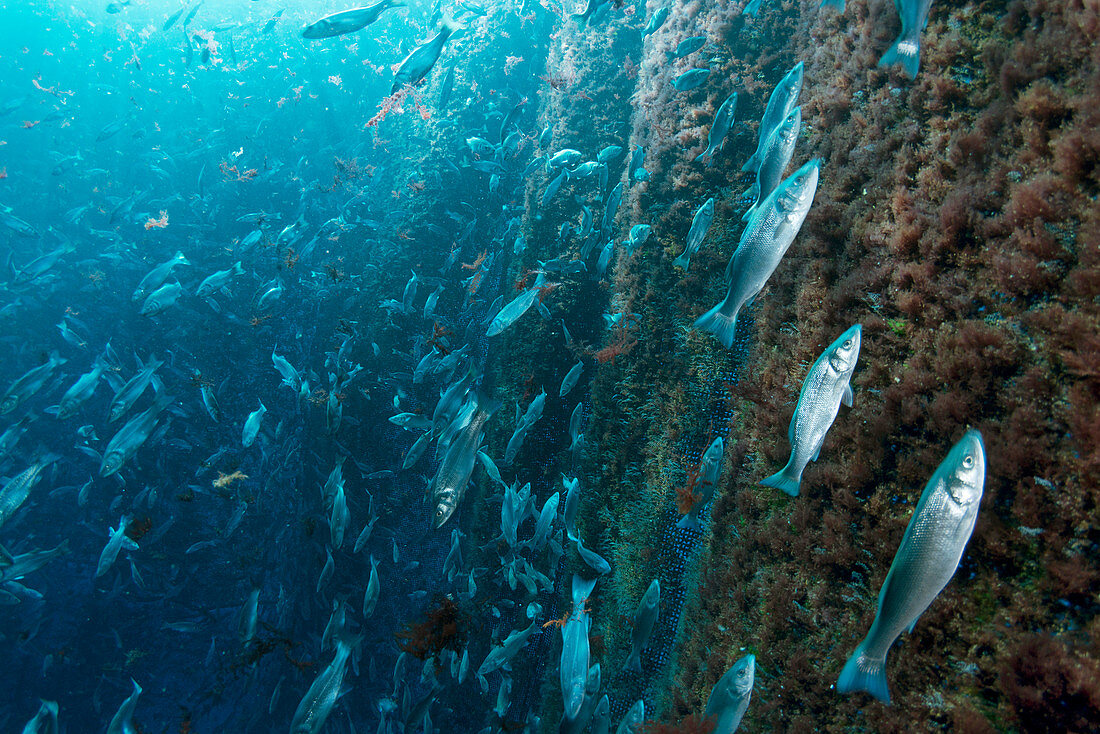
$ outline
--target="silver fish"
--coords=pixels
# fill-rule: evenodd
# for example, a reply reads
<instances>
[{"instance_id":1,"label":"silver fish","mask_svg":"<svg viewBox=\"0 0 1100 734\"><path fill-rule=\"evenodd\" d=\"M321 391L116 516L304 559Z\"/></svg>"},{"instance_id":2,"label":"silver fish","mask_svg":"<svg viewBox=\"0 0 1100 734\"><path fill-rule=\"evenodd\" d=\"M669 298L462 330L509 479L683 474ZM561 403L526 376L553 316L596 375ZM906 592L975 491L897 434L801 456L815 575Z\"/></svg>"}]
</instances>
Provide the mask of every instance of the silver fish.
<instances>
[{"instance_id":1,"label":"silver fish","mask_svg":"<svg viewBox=\"0 0 1100 734\"><path fill-rule=\"evenodd\" d=\"M674 265L688 270L690 263L690 259L700 248L713 219L715 201L712 196L696 211L690 227L684 252L674 261Z\"/></svg>"},{"instance_id":2,"label":"silver fish","mask_svg":"<svg viewBox=\"0 0 1100 734\"><path fill-rule=\"evenodd\" d=\"M429 488L435 507L433 522L434 528L439 528L451 517L464 494L475 464L478 449L484 436L485 424L501 403L497 401L491 401L483 396L475 396L475 412L469 423L455 438L447 450Z\"/></svg>"},{"instance_id":3,"label":"silver fish","mask_svg":"<svg viewBox=\"0 0 1100 734\"><path fill-rule=\"evenodd\" d=\"M780 183L792 156L800 132L801 118L800 108L796 107L770 136L766 144L761 163L751 191L755 198L753 205L742 215L742 221L748 221L758 206Z\"/></svg>"},{"instance_id":4,"label":"silver fish","mask_svg":"<svg viewBox=\"0 0 1100 734\"><path fill-rule=\"evenodd\" d=\"M837 416L841 403L851 407L853 398L850 382L859 355L862 327L858 324L851 327L832 343L813 364L806 376L790 424L788 435L791 446L791 455L783 469L761 481L762 485L779 489L792 496L798 496L802 474L809 461L816 461L826 434Z\"/></svg>"},{"instance_id":5,"label":"silver fish","mask_svg":"<svg viewBox=\"0 0 1100 734\"><path fill-rule=\"evenodd\" d=\"M745 172L758 170L762 161L765 146L770 135L782 122L796 105L802 87L804 63L800 62L786 74L773 91L770 97L760 124L758 132L758 145L756 150L741 170Z\"/></svg>"},{"instance_id":6,"label":"silver fish","mask_svg":"<svg viewBox=\"0 0 1100 734\"><path fill-rule=\"evenodd\" d=\"M848 660L838 680L837 690L841 693L863 690L889 705L890 697L885 672L885 660L887 653L902 631L912 631L917 620L954 575L975 525L984 486L986 459L981 433L972 429L955 445L931 477L922 494L880 591L876 616L867 635Z\"/></svg>"},{"instance_id":7,"label":"silver fish","mask_svg":"<svg viewBox=\"0 0 1100 734\"><path fill-rule=\"evenodd\" d=\"M718 109L708 134L708 146L695 160L702 160L708 167L713 161L714 155L722 150L727 133L733 123L737 100L737 92L732 92Z\"/></svg>"},{"instance_id":8,"label":"silver fish","mask_svg":"<svg viewBox=\"0 0 1100 734\"><path fill-rule=\"evenodd\" d=\"M659 580L654 579L645 592L640 602L634 618L632 633L632 648L623 669L638 673L642 673L641 654L648 642L659 615L660 595L660 587Z\"/></svg>"},{"instance_id":9,"label":"silver fish","mask_svg":"<svg viewBox=\"0 0 1100 734\"><path fill-rule=\"evenodd\" d=\"M729 288L724 300L695 321L695 327L715 334L727 348L732 346L736 331L736 320L741 307L757 295L774 271L797 234L812 204L818 181L820 160L814 159L790 176L763 202L746 227L726 269Z\"/></svg>"},{"instance_id":10,"label":"silver fish","mask_svg":"<svg viewBox=\"0 0 1100 734\"><path fill-rule=\"evenodd\" d=\"M402 62L395 76L391 91L392 95L406 85L414 86L420 83L431 70L438 59L446 42L459 28L450 19L444 19L442 27L435 37L413 50Z\"/></svg>"},{"instance_id":11,"label":"silver fish","mask_svg":"<svg viewBox=\"0 0 1100 734\"><path fill-rule=\"evenodd\" d=\"M714 734L732 734L737 730L749 703L754 682L755 668L755 656L749 653L737 661L719 680L711 691L703 717L709 721L713 716L715 722Z\"/></svg>"},{"instance_id":12,"label":"silver fish","mask_svg":"<svg viewBox=\"0 0 1100 734\"><path fill-rule=\"evenodd\" d=\"M375 22L384 11L392 7L406 6L406 3L399 0L382 0L369 6L342 11L324 17L317 21L306 26L301 33L304 38L317 39L332 37L354 32L359 30Z\"/></svg>"}]
</instances>

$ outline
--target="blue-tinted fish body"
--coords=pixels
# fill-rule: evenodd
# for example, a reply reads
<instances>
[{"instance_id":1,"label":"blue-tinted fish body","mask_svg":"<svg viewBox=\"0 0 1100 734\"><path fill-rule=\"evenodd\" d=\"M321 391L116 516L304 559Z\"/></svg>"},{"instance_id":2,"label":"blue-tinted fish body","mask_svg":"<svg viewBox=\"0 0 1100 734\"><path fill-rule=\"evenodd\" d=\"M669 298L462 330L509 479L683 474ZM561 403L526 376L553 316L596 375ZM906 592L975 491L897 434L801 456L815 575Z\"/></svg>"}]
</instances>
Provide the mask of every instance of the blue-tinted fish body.
<instances>
[{"instance_id":1,"label":"blue-tinted fish body","mask_svg":"<svg viewBox=\"0 0 1100 734\"><path fill-rule=\"evenodd\" d=\"M358 639L342 639L337 640L337 650L333 660L312 683L296 710L291 725L290 734L318 734L322 729L340 694L346 672L347 662L353 649L358 643Z\"/></svg>"},{"instance_id":2,"label":"blue-tinted fish body","mask_svg":"<svg viewBox=\"0 0 1100 734\"><path fill-rule=\"evenodd\" d=\"M7 414L38 392L46 381L50 379L59 367L65 364L68 360L59 356L57 352L52 352L47 362L26 372L11 385L0 399L0 414Z\"/></svg>"},{"instance_id":3,"label":"blue-tinted fish body","mask_svg":"<svg viewBox=\"0 0 1100 734\"><path fill-rule=\"evenodd\" d=\"M748 707L754 682L755 672L755 656L749 653L737 661L716 683L709 696L703 718L715 721L714 734L733 734L737 729Z\"/></svg>"},{"instance_id":4,"label":"blue-tinted fish body","mask_svg":"<svg viewBox=\"0 0 1100 734\"><path fill-rule=\"evenodd\" d=\"M743 215L742 220L747 222L760 202L768 196L780 182L792 156L799 136L801 121L800 107L796 107L788 115L780 126L773 131L766 144L752 191L755 197L754 203Z\"/></svg>"},{"instance_id":5,"label":"blue-tinted fish body","mask_svg":"<svg viewBox=\"0 0 1100 734\"><path fill-rule=\"evenodd\" d=\"M697 160L702 160L708 167L713 161L713 157L722 150L726 136L735 119L735 112L737 100L737 92L733 92L724 101L717 112L708 133L708 144L706 149L698 156Z\"/></svg>"},{"instance_id":6,"label":"blue-tinted fish body","mask_svg":"<svg viewBox=\"0 0 1100 734\"><path fill-rule=\"evenodd\" d=\"M609 145L600 151L597 155L597 162L601 164L606 164L619 158L623 152L623 147L616 145Z\"/></svg>"},{"instance_id":7,"label":"blue-tinted fish body","mask_svg":"<svg viewBox=\"0 0 1100 734\"><path fill-rule=\"evenodd\" d=\"M29 282L41 277L51 270L62 256L74 250L73 244L66 243L45 254L35 258L17 272L15 278L15 282L20 283Z\"/></svg>"},{"instance_id":8,"label":"blue-tinted fish body","mask_svg":"<svg viewBox=\"0 0 1100 734\"><path fill-rule=\"evenodd\" d=\"M490 324L485 335L490 337L498 335L514 323L533 306L539 295L541 284L536 279L536 286L528 289L515 298L501 309Z\"/></svg>"},{"instance_id":9,"label":"blue-tinted fish body","mask_svg":"<svg viewBox=\"0 0 1100 734\"><path fill-rule=\"evenodd\" d=\"M605 5L612 0L588 0L586 8L584 12L580 14L575 14L571 16L583 26Z\"/></svg>"},{"instance_id":10,"label":"blue-tinted fish body","mask_svg":"<svg viewBox=\"0 0 1100 734\"><path fill-rule=\"evenodd\" d=\"M574 149L564 149L550 157L548 164L548 168L559 168L572 166L578 162L582 156L581 152Z\"/></svg>"},{"instance_id":11,"label":"blue-tinted fish body","mask_svg":"<svg viewBox=\"0 0 1100 734\"><path fill-rule=\"evenodd\" d=\"M58 722L59 707L57 702L42 700L39 710L31 720L26 723L21 734L55 734L59 731Z\"/></svg>"},{"instance_id":12,"label":"blue-tinted fish body","mask_svg":"<svg viewBox=\"0 0 1100 734\"><path fill-rule=\"evenodd\" d=\"M151 317L159 315L175 304L183 293L183 288L177 281L161 286L148 295L139 312L141 316Z\"/></svg>"},{"instance_id":13,"label":"blue-tinted fish body","mask_svg":"<svg viewBox=\"0 0 1100 734\"><path fill-rule=\"evenodd\" d=\"M408 314L411 314L413 310L413 304L416 297L419 279L416 272L412 270L412 276L407 283L403 293L402 304L403 311Z\"/></svg>"},{"instance_id":14,"label":"blue-tinted fish body","mask_svg":"<svg viewBox=\"0 0 1100 734\"><path fill-rule=\"evenodd\" d=\"M616 730L616 734L636 734L640 729L645 719L645 708L643 699L638 699L630 708L624 716Z\"/></svg>"},{"instance_id":15,"label":"blue-tinted fish body","mask_svg":"<svg viewBox=\"0 0 1100 734\"><path fill-rule=\"evenodd\" d=\"M296 391L300 389L302 382L302 378L298 371L292 366L286 358L278 355L273 348L272 357L272 361L275 368L282 377L283 384Z\"/></svg>"},{"instance_id":16,"label":"blue-tinted fish body","mask_svg":"<svg viewBox=\"0 0 1100 734\"><path fill-rule=\"evenodd\" d=\"M587 161L568 173L569 178L587 178L594 174L601 168L601 164L595 161Z\"/></svg>"},{"instance_id":17,"label":"blue-tinted fish body","mask_svg":"<svg viewBox=\"0 0 1100 734\"><path fill-rule=\"evenodd\" d=\"M685 57L705 46L707 40L705 36L696 36L684 39L679 43L674 51L670 52L666 52L666 56L669 61Z\"/></svg>"},{"instance_id":18,"label":"blue-tinted fish body","mask_svg":"<svg viewBox=\"0 0 1100 734\"><path fill-rule=\"evenodd\" d=\"M200 392L201 398L204 408L211 419L215 422L220 422L221 414L221 410L215 395L209 385L204 384L200 384Z\"/></svg>"},{"instance_id":19,"label":"blue-tinted fish body","mask_svg":"<svg viewBox=\"0 0 1100 734\"><path fill-rule=\"evenodd\" d=\"M866 637L846 662L836 688L842 694L862 689L885 703L891 702L884 668L886 655L902 631L912 631L917 620L954 575L975 525L984 486L986 459L981 433L970 429L952 449L927 483L907 528L880 592L876 616Z\"/></svg>"},{"instance_id":20,"label":"blue-tinted fish body","mask_svg":"<svg viewBox=\"0 0 1100 734\"><path fill-rule=\"evenodd\" d=\"M576 386L584 367L583 362L578 361L566 374L562 381L559 391L559 397L564 397Z\"/></svg>"},{"instance_id":21,"label":"blue-tinted fish body","mask_svg":"<svg viewBox=\"0 0 1100 734\"><path fill-rule=\"evenodd\" d=\"M233 277L243 275L244 271L239 260L230 268L216 272L204 279L197 290L196 295L200 297L211 295L215 292L227 286Z\"/></svg>"},{"instance_id":22,"label":"blue-tinted fish body","mask_svg":"<svg viewBox=\"0 0 1100 734\"><path fill-rule=\"evenodd\" d=\"M132 301L137 302L147 298L149 294L164 284L174 268L178 265L189 265L190 263L180 250L171 259L154 267L144 276L132 295Z\"/></svg>"},{"instance_id":23,"label":"blue-tinted fish body","mask_svg":"<svg viewBox=\"0 0 1100 734\"><path fill-rule=\"evenodd\" d=\"M363 617L366 619L372 616L377 604L380 594L380 583L377 571L379 562L372 556L370 557L371 571L364 593L363 612Z\"/></svg>"},{"instance_id":24,"label":"blue-tinted fish body","mask_svg":"<svg viewBox=\"0 0 1100 734\"><path fill-rule=\"evenodd\" d=\"M43 470L56 460L58 456L48 455L19 474L9 479L0 492L0 527L4 524L26 500L34 488L40 482Z\"/></svg>"},{"instance_id":25,"label":"blue-tinted fish body","mask_svg":"<svg viewBox=\"0 0 1100 734\"><path fill-rule=\"evenodd\" d=\"M138 699L142 692L142 688L132 679L133 690L131 695L122 703L112 719L107 730L107 734L137 734L137 730L132 723L133 714L137 704Z\"/></svg>"},{"instance_id":26,"label":"blue-tinted fish body","mask_svg":"<svg viewBox=\"0 0 1100 734\"><path fill-rule=\"evenodd\" d=\"M686 514L677 524L678 528L700 531L702 528L698 518L700 512L713 497L721 471L724 452L724 442L722 437L717 437L704 453L697 471L698 481L693 490L698 490L698 498Z\"/></svg>"},{"instance_id":27,"label":"blue-tinted fish body","mask_svg":"<svg viewBox=\"0 0 1100 734\"><path fill-rule=\"evenodd\" d=\"M577 717L584 701L589 664L589 633L590 619L585 609L585 603L592 593L596 580L585 580L574 574L572 581L572 610L568 619L562 626L563 645L561 654L559 676L563 697L565 718L571 721Z\"/></svg>"},{"instance_id":28,"label":"blue-tinted fish body","mask_svg":"<svg viewBox=\"0 0 1100 734\"><path fill-rule=\"evenodd\" d=\"M628 256L632 255L635 250L649 239L652 229L651 225L643 224L632 225L627 241L623 244L626 248Z\"/></svg>"},{"instance_id":29,"label":"blue-tinted fish body","mask_svg":"<svg viewBox=\"0 0 1100 734\"><path fill-rule=\"evenodd\" d=\"M249 415L242 430L242 443L243 447L248 448L253 444L259 433L263 418L267 410L261 401L258 408Z\"/></svg>"},{"instance_id":30,"label":"blue-tinted fish body","mask_svg":"<svg viewBox=\"0 0 1100 734\"><path fill-rule=\"evenodd\" d=\"M304 38L317 39L332 37L354 32L359 30L377 21L382 12L392 7L406 6L406 3L399 0L382 0L369 6L342 11L324 17L306 26L301 33Z\"/></svg>"},{"instance_id":31,"label":"blue-tinted fish body","mask_svg":"<svg viewBox=\"0 0 1100 734\"><path fill-rule=\"evenodd\" d=\"M159 415L171 402L171 397L159 392L153 405L145 411L133 417L112 437L103 453L100 470L100 476L105 478L117 472L126 461L133 456L151 435L156 426Z\"/></svg>"},{"instance_id":32,"label":"blue-tinted fish body","mask_svg":"<svg viewBox=\"0 0 1100 734\"><path fill-rule=\"evenodd\" d=\"M42 567L54 559L68 552L68 540L65 540L56 547L45 551L36 550L14 556L10 555L0 547L0 584L20 579Z\"/></svg>"},{"instance_id":33,"label":"blue-tinted fish body","mask_svg":"<svg viewBox=\"0 0 1100 734\"><path fill-rule=\"evenodd\" d=\"M667 20L669 16L669 8L665 6L656 10L651 18L641 32L643 38L656 32Z\"/></svg>"},{"instance_id":34,"label":"blue-tinted fish body","mask_svg":"<svg viewBox=\"0 0 1100 734\"><path fill-rule=\"evenodd\" d=\"M649 586L643 596L634 617L632 633L632 648L623 669L638 673L642 673L641 660L641 654L648 642L659 615L660 595L660 587L659 580L654 579Z\"/></svg>"},{"instance_id":35,"label":"blue-tinted fish body","mask_svg":"<svg viewBox=\"0 0 1100 734\"><path fill-rule=\"evenodd\" d=\"M31 415L27 414L22 416L17 422L9 426L0 436L0 464L7 458L26 431L26 427L33 419Z\"/></svg>"},{"instance_id":36,"label":"blue-tinted fish body","mask_svg":"<svg viewBox=\"0 0 1100 734\"><path fill-rule=\"evenodd\" d=\"M896 64L901 65L904 72L912 79L917 75L919 69L920 35L926 25L932 0L895 0L895 6L901 19L902 29L898 38L881 58L877 66L881 67Z\"/></svg>"},{"instance_id":37,"label":"blue-tinted fish body","mask_svg":"<svg viewBox=\"0 0 1100 734\"><path fill-rule=\"evenodd\" d=\"M103 358L98 358L92 369L83 375L65 392L59 403L57 417L62 420L72 417L87 400L91 398L102 376L108 365Z\"/></svg>"},{"instance_id":38,"label":"blue-tinted fish body","mask_svg":"<svg viewBox=\"0 0 1100 734\"><path fill-rule=\"evenodd\" d=\"M687 71L678 76L672 83L675 89L679 91L689 91L698 87L704 83L709 75L710 70L705 68L695 68Z\"/></svg>"},{"instance_id":39,"label":"blue-tinted fish body","mask_svg":"<svg viewBox=\"0 0 1100 734\"><path fill-rule=\"evenodd\" d=\"M176 23L187 9L185 5L171 15L164 23L162 26L162 31L167 31Z\"/></svg>"},{"instance_id":40,"label":"blue-tinted fish body","mask_svg":"<svg viewBox=\"0 0 1100 734\"><path fill-rule=\"evenodd\" d=\"M281 280L276 279L274 283L272 283L265 288L256 301L256 310L262 312L266 311L273 307L277 301L281 298L284 292L284 288Z\"/></svg>"},{"instance_id":41,"label":"blue-tinted fish body","mask_svg":"<svg viewBox=\"0 0 1100 734\"><path fill-rule=\"evenodd\" d=\"M861 328L859 324L850 328L834 341L815 362L805 378L790 426L788 434L791 445L791 456L782 470L761 481L762 485L776 488L792 496L798 496L803 471L809 462L817 459L826 434L837 416L841 403L851 406L853 397L850 382L859 354L861 339Z\"/></svg>"},{"instance_id":42,"label":"blue-tinted fish body","mask_svg":"<svg viewBox=\"0 0 1100 734\"><path fill-rule=\"evenodd\" d=\"M765 147L771 134L786 118L795 107L803 85L804 63L800 61L783 77L770 96L758 130L758 143L756 151L744 165L742 171L756 171L761 163Z\"/></svg>"},{"instance_id":43,"label":"blue-tinted fish body","mask_svg":"<svg viewBox=\"0 0 1100 734\"><path fill-rule=\"evenodd\" d=\"M674 261L674 265L688 270L690 263L690 258L698 252L713 220L715 200L712 196L696 211L688 235L684 252Z\"/></svg>"},{"instance_id":44,"label":"blue-tinted fish body","mask_svg":"<svg viewBox=\"0 0 1100 734\"><path fill-rule=\"evenodd\" d=\"M726 270L729 287L725 299L695 322L695 328L713 333L727 348L732 346L736 331L737 316L743 305L756 296L774 271L797 234L811 206L817 186L820 162L815 158L787 178L760 206L748 223Z\"/></svg>"},{"instance_id":45,"label":"blue-tinted fish body","mask_svg":"<svg viewBox=\"0 0 1100 734\"><path fill-rule=\"evenodd\" d=\"M102 577L113 565L120 551L124 548L134 550L138 548L138 544L126 536L126 532L131 521L131 516L125 515L120 520L117 529L110 529L109 538L99 558L94 578Z\"/></svg>"},{"instance_id":46,"label":"blue-tinted fish body","mask_svg":"<svg viewBox=\"0 0 1100 734\"><path fill-rule=\"evenodd\" d=\"M474 467L478 450L484 435L485 424L499 406L499 402L490 400L483 396L477 396L474 401L475 411L469 423L455 438L447 450L429 488L429 492L435 504L433 526L438 529L449 519L462 499Z\"/></svg>"},{"instance_id":47,"label":"blue-tinted fish body","mask_svg":"<svg viewBox=\"0 0 1100 734\"><path fill-rule=\"evenodd\" d=\"M435 37L412 51L402 62L396 74L391 90L391 94L395 93L405 85L418 85L435 65L447 40L458 28L448 19L444 19L442 27Z\"/></svg>"},{"instance_id":48,"label":"blue-tinted fish body","mask_svg":"<svg viewBox=\"0 0 1100 734\"><path fill-rule=\"evenodd\" d=\"M23 237L32 238L41 237L40 233L29 223L12 213L11 209L6 207L0 207L0 224Z\"/></svg>"},{"instance_id":49,"label":"blue-tinted fish body","mask_svg":"<svg viewBox=\"0 0 1100 734\"><path fill-rule=\"evenodd\" d=\"M540 628L536 620L532 620L528 627L522 630L513 630L503 641L500 645L494 646L476 672L477 676L482 683L483 689L487 690L488 686L485 677L496 670L507 667L515 657L528 643L533 635L538 632Z\"/></svg>"},{"instance_id":50,"label":"blue-tinted fish body","mask_svg":"<svg viewBox=\"0 0 1100 734\"><path fill-rule=\"evenodd\" d=\"M155 372L164 364L153 356L148 364L121 387L112 400L109 410L109 422L114 422L124 415L143 393L153 379Z\"/></svg>"},{"instance_id":51,"label":"blue-tinted fish body","mask_svg":"<svg viewBox=\"0 0 1100 734\"><path fill-rule=\"evenodd\" d=\"M611 571L611 566L604 558L595 552L585 547L581 539L579 537L576 541L576 545L578 553L581 558L589 567L600 575L604 575Z\"/></svg>"}]
</instances>

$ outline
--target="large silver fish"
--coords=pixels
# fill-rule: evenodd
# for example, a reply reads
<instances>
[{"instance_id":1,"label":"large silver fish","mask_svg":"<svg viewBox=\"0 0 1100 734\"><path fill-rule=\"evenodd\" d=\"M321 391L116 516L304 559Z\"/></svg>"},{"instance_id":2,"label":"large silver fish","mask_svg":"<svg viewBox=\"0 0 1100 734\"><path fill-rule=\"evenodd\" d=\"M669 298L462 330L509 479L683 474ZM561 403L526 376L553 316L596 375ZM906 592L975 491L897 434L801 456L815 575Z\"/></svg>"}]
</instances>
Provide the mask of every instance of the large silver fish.
<instances>
[{"instance_id":1,"label":"large silver fish","mask_svg":"<svg viewBox=\"0 0 1100 734\"><path fill-rule=\"evenodd\" d=\"M799 61L782 79L771 94L759 127L757 149L742 168L745 172L758 170L763 158L764 150L769 137L796 105L803 83L804 63Z\"/></svg>"},{"instance_id":2,"label":"large silver fish","mask_svg":"<svg viewBox=\"0 0 1100 734\"><path fill-rule=\"evenodd\" d=\"M479 395L474 398L476 408L468 423L452 441L430 485L430 494L435 504L433 522L434 528L440 528L451 516L464 495L476 461L477 452L483 438L486 422L499 407L499 401L491 401L483 396Z\"/></svg>"},{"instance_id":3,"label":"large silver fish","mask_svg":"<svg viewBox=\"0 0 1100 734\"><path fill-rule=\"evenodd\" d=\"M714 716L715 724L712 734L732 734L737 730L749 703L754 682L755 666L755 656L749 653L737 661L716 683L708 699L704 715L707 720Z\"/></svg>"},{"instance_id":4,"label":"large silver fish","mask_svg":"<svg viewBox=\"0 0 1100 734\"><path fill-rule=\"evenodd\" d=\"M777 488L792 496L798 496L802 474L809 461L816 461L826 434L837 416L841 403L851 407L853 398L850 382L858 357L861 343L861 326L857 324L846 331L823 352L810 369L805 379L791 421L788 434L791 446L790 458L783 469L761 481L762 485Z\"/></svg>"},{"instance_id":5,"label":"large silver fish","mask_svg":"<svg viewBox=\"0 0 1100 734\"><path fill-rule=\"evenodd\" d=\"M326 16L304 28L301 35L305 38L318 39L337 36L357 31L377 21L382 12L392 7L404 6L407 4L399 0L382 0L369 6L342 11Z\"/></svg>"},{"instance_id":6,"label":"large silver fish","mask_svg":"<svg viewBox=\"0 0 1100 734\"><path fill-rule=\"evenodd\" d=\"M755 198L753 205L742 215L742 221L748 221L758 206L780 183L794 151L800 131L801 121L800 107L796 107L772 133L765 144L765 148L751 192Z\"/></svg>"},{"instance_id":7,"label":"large silver fish","mask_svg":"<svg viewBox=\"0 0 1100 734\"><path fill-rule=\"evenodd\" d=\"M863 690L889 705L890 697L885 672L885 657L902 630L911 632L917 620L947 584L957 569L965 547L973 531L984 487L986 460L982 438L978 430L969 430L953 448L931 477L920 498L880 592L876 617L867 635L848 660L838 680L837 690L841 693Z\"/></svg>"},{"instance_id":8,"label":"large silver fish","mask_svg":"<svg viewBox=\"0 0 1100 734\"><path fill-rule=\"evenodd\" d=\"M391 90L391 94L395 93L405 85L417 86L431 70L441 54L443 47L452 34L460 29L449 19L444 19L441 29L432 39L414 49L402 62L395 76Z\"/></svg>"},{"instance_id":9,"label":"large silver fish","mask_svg":"<svg viewBox=\"0 0 1100 734\"><path fill-rule=\"evenodd\" d=\"M736 321L739 310L759 292L774 271L799 230L811 206L817 186L820 161L815 158L787 178L760 206L748 223L726 270L729 286L726 299L695 321L695 327L715 334L726 347L732 347L736 331Z\"/></svg>"},{"instance_id":10,"label":"large silver fish","mask_svg":"<svg viewBox=\"0 0 1100 734\"><path fill-rule=\"evenodd\" d=\"M297 708L291 724L291 734L316 734L321 731L340 694L346 672L348 658L353 650L360 643L358 638L351 639L338 639L336 655L332 661L318 676L313 682Z\"/></svg>"}]
</instances>

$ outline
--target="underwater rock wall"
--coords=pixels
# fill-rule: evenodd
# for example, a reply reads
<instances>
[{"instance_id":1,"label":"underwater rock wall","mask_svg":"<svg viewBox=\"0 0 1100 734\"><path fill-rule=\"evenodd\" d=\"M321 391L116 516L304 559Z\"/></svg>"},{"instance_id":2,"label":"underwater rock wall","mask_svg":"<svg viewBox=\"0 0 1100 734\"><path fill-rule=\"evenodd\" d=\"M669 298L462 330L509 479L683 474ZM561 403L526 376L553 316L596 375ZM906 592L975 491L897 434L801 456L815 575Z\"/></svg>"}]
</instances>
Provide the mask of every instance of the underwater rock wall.
<instances>
[{"instance_id":1,"label":"underwater rock wall","mask_svg":"<svg viewBox=\"0 0 1100 734\"><path fill-rule=\"evenodd\" d=\"M921 70L915 81L875 65L900 28L892 2L853 0L843 15L810 2L767 3L755 20L722 2L683 4L645 45L637 73L631 143L644 145L650 180L626 190L631 223L652 223L656 238L616 264L610 297L617 310L640 315L622 355L600 366L593 384L588 503L595 501L615 568L613 582L597 590L592 635L603 635L605 670L618 670L629 646L629 615L652 575L671 560L665 527L675 519L676 493L712 436L728 434L725 470L709 522L684 585L690 593L656 718L673 723L702 710L714 681L747 649L758 656L757 685L744 730L825 730L856 725L872 730L1084 730L1098 725L1100 692L1096 507L1100 485L1100 262L1100 74L1100 9L1094 1L935 4L922 39ZM977 527L955 578L887 658L894 706L832 691L841 667L871 624L876 597L922 487L967 425L984 434L990 465ZM690 324L725 293L722 270L739 237L749 176L738 171L755 146L757 123L773 85L798 60L806 62L802 133L792 164L824 158L816 200L802 231L745 319L732 352ZM842 410L796 499L756 484L788 456L787 428L806 368L836 336L859 321L865 340L853 383L856 405ZM710 79L696 91L675 93L664 52L676 44L672 34L708 36ZM740 93L735 125L711 168L690 161L702 148L715 107L734 89ZM715 223L687 275L673 267L697 205L716 196Z\"/></svg>"}]
</instances>

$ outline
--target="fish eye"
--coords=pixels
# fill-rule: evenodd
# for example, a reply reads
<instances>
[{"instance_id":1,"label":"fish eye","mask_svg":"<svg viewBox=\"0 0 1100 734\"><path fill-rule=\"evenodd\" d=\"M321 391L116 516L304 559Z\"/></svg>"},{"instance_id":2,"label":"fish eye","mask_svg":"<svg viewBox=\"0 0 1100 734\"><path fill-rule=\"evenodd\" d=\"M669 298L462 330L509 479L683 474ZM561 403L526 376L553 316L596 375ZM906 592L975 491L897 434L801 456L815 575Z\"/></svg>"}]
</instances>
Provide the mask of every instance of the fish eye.
<instances>
[{"instance_id":1,"label":"fish eye","mask_svg":"<svg viewBox=\"0 0 1100 734\"><path fill-rule=\"evenodd\" d=\"M969 469L974 466L974 460L972 456L968 455L964 458L963 463L964 468Z\"/></svg>"},{"instance_id":2,"label":"fish eye","mask_svg":"<svg viewBox=\"0 0 1100 734\"><path fill-rule=\"evenodd\" d=\"M849 339L844 342L843 347L843 348L847 349L851 348L852 344L851 340Z\"/></svg>"}]
</instances>

